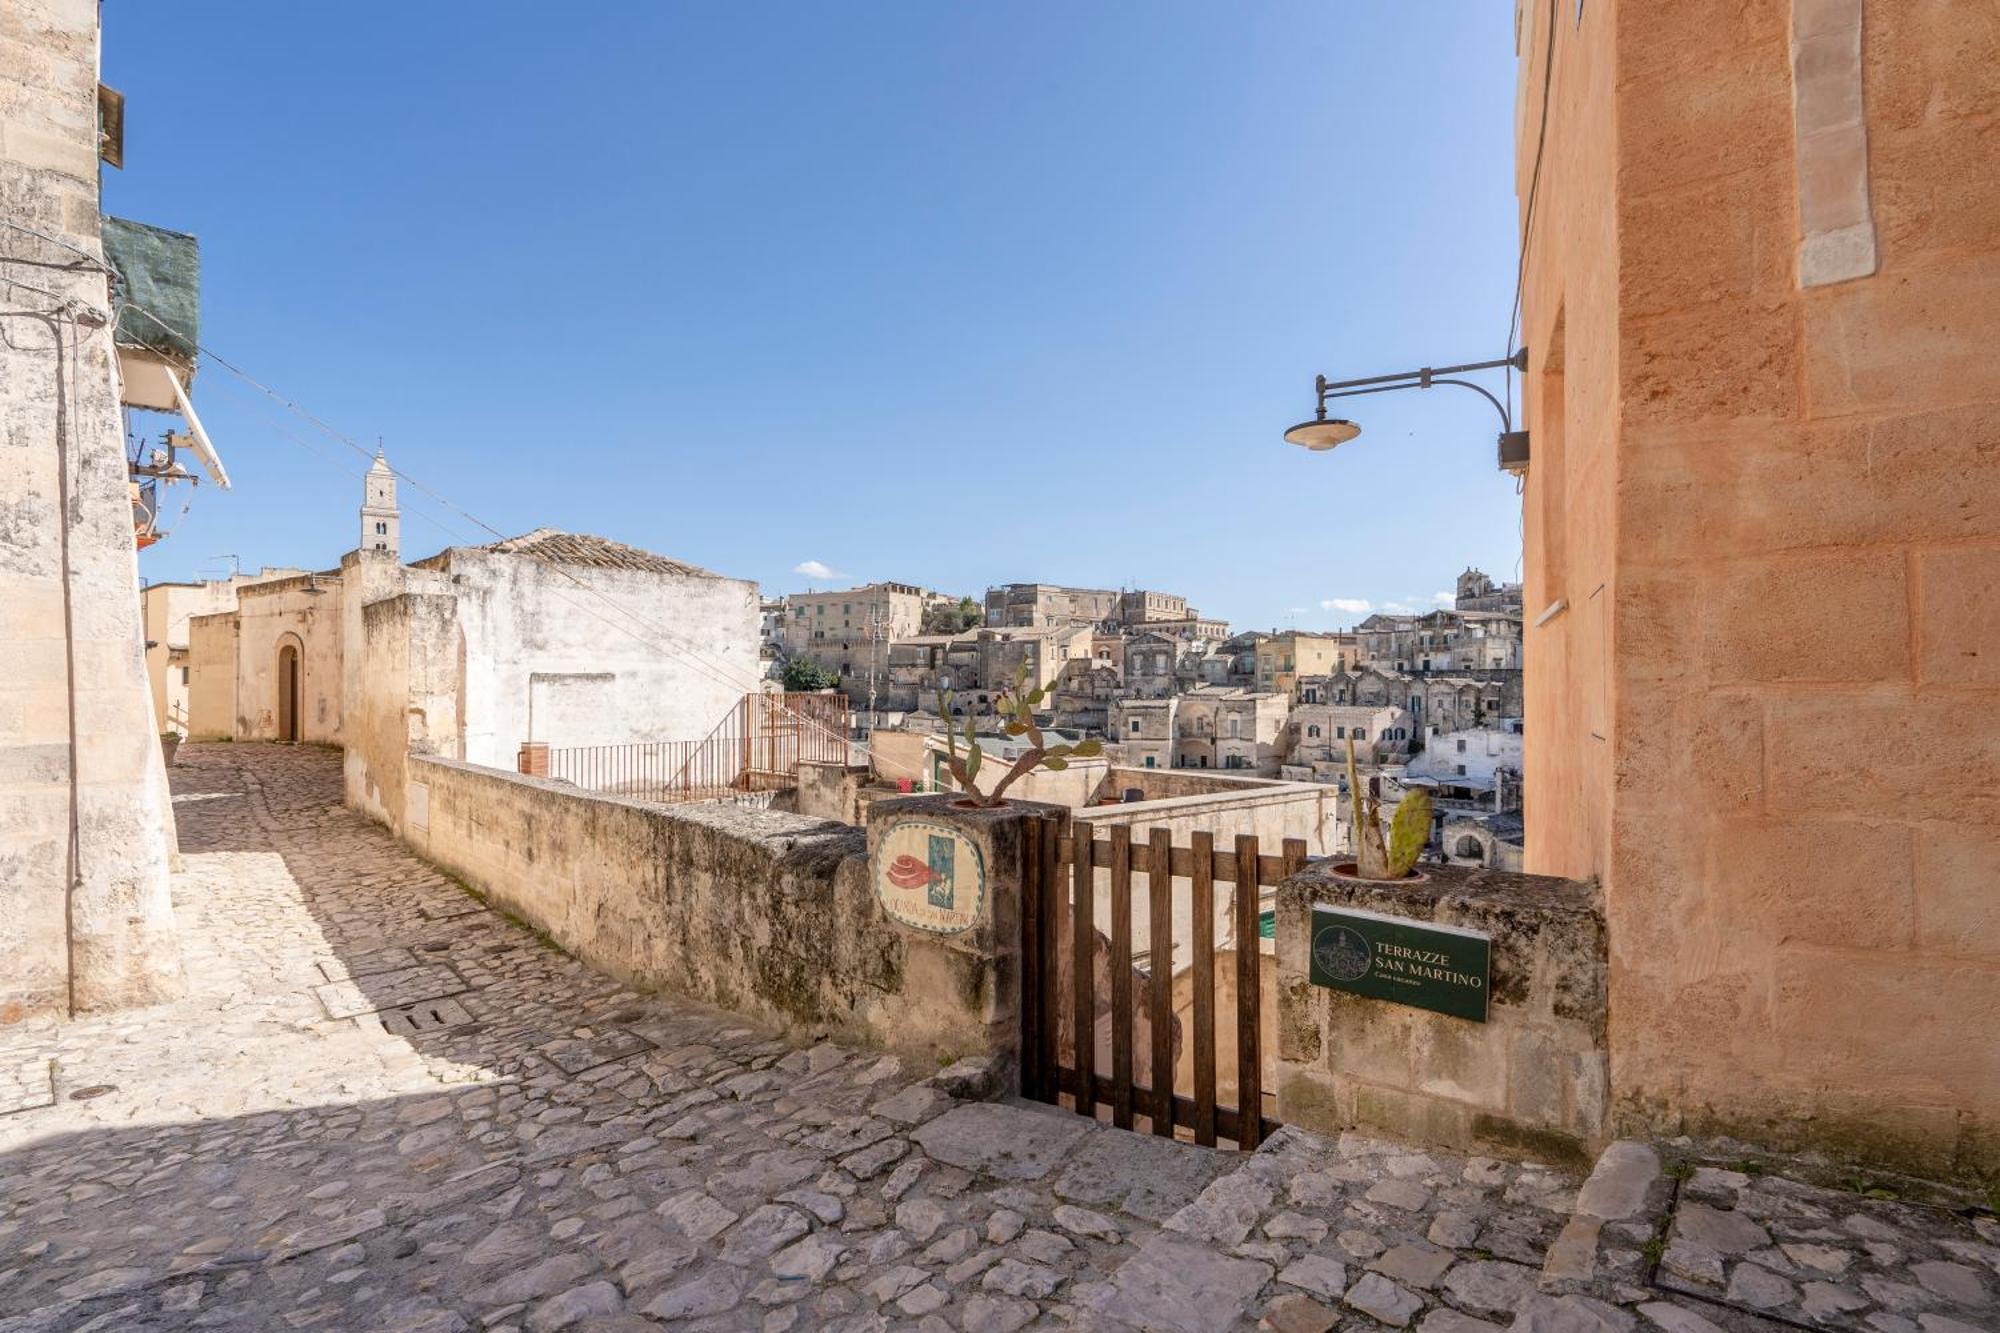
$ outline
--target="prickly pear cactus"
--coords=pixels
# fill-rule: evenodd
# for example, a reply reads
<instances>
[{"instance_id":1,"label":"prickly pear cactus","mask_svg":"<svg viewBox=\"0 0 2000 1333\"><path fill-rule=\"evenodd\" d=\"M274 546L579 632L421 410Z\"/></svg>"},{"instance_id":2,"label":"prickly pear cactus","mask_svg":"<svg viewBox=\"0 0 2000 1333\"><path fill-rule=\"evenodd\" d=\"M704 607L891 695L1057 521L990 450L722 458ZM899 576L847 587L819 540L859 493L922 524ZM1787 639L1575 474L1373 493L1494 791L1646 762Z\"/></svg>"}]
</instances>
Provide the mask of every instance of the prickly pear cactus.
<instances>
[{"instance_id":1,"label":"prickly pear cactus","mask_svg":"<svg viewBox=\"0 0 2000 1333\"><path fill-rule=\"evenodd\" d=\"M1378 801L1363 788L1358 775L1355 746L1351 737L1348 742L1348 786L1357 874L1365 878L1378 879L1389 878L1388 854L1380 824Z\"/></svg>"},{"instance_id":2,"label":"prickly pear cactus","mask_svg":"<svg viewBox=\"0 0 2000 1333\"><path fill-rule=\"evenodd\" d=\"M1395 811L1389 833L1387 855L1386 878L1401 879L1410 873L1429 840L1434 800L1429 789L1417 788L1407 792Z\"/></svg>"}]
</instances>

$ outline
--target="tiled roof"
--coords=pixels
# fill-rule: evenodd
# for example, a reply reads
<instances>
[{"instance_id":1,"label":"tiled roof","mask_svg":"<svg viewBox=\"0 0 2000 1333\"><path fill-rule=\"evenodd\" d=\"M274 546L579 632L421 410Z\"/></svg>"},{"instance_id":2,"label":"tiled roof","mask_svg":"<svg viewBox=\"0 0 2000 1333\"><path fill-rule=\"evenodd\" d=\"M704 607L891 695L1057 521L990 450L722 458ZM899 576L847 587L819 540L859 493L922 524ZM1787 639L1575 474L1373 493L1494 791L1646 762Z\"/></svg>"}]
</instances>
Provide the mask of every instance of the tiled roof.
<instances>
[{"instance_id":1,"label":"tiled roof","mask_svg":"<svg viewBox=\"0 0 2000 1333\"><path fill-rule=\"evenodd\" d=\"M502 554L523 555L560 564L714 578L724 577L709 570L598 536L566 532L551 528L539 528L528 533L489 544L475 549Z\"/></svg>"}]
</instances>

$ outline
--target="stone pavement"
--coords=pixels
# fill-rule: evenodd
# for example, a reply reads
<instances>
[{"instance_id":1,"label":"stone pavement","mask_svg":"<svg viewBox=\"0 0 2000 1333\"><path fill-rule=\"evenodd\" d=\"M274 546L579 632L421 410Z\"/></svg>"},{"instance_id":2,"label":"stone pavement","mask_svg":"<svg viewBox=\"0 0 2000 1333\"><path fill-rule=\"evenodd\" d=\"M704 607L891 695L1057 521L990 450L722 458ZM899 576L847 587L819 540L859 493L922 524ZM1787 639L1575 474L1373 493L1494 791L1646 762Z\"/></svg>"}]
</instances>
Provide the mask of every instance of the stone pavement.
<instances>
[{"instance_id":1,"label":"stone pavement","mask_svg":"<svg viewBox=\"0 0 2000 1333\"><path fill-rule=\"evenodd\" d=\"M500 917L339 802L339 757L313 748L184 746L174 782L186 869L175 886L191 995L151 1010L1 1030L0 1330L367 1330L906 1329L984 1333L1028 1328L1348 1330L1417 1327L1424 1333L1750 1329L1766 1322L1638 1282L1659 1182L1585 1189L1618 1205L1584 1219L1573 1175L1346 1136L1336 1143L1286 1130L1254 1155L1219 1153L1124 1132L1047 1108L988 1100L984 1068L910 1069L884 1053L789 1042L723 1014L621 988ZM1578 1281L1551 1281L1543 1263L1582 1218L1590 1224ZM1872 1325L1880 1333L1958 1333L1935 1294L1906 1306L1922 1323ZM1939 1253L1990 1288L1990 1253ZM1940 1265L1932 1278L1965 1297L1968 1277Z\"/></svg>"}]
</instances>

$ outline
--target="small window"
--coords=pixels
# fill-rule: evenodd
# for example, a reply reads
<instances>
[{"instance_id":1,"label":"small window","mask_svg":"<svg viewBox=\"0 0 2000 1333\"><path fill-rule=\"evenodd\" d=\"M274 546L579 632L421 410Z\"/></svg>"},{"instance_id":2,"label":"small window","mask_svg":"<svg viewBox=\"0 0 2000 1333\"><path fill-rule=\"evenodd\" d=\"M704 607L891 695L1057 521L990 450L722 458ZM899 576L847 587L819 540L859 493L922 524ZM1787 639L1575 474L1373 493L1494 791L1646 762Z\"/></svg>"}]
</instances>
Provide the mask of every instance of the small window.
<instances>
[{"instance_id":1,"label":"small window","mask_svg":"<svg viewBox=\"0 0 2000 1333\"><path fill-rule=\"evenodd\" d=\"M375 524L375 532L379 535L385 535L387 531L387 526L385 521L377 521Z\"/></svg>"},{"instance_id":2,"label":"small window","mask_svg":"<svg viewBox=\"0 0 2000 1333\"><path fill-rule=\"evenodd\" d=\"M1457 752L1462 754L1466 752L1467 747L1465 739L1461 738L1456 741Z\"/></svg>"},{"instance_id":3,"label":"small window","mask_svg":"<svg viewBox=\"0 0 2000 1333\"><path fill-rule=\"evenodd\" d=\"M1135 718L1130 721L1130 729L1131 733L1136 734L1140 731L1140 723L1139 719Z\"/></svg>"},{"instance_id":4,"label":"small window","mask_svg":"<svg viewBox=\"0 0 2000 1333\"><path fill-rule=\"evenodd\" d=\"M1466 775L1467 769L1465 764L1456 764L1456 771L1457 775L1462 776Z\"/></svg>"},{"instance_id":5,"label":"small window","mask_svg":"<svg viewBox=\"0 0 2000 1333\"><path fill-rule=\"evenodd\" d=\"M1151 755L1146 755L1144 762L1144 766L1149 769L1156 767L1155 757Z\"/></svg>"},{"instance_id":6,"label":"small window","mask_svg":"<svg viewBox=\"0 0 2000 1333\"><path fill-rule=\"evenodd\" d=\"M180 667L180 681L183 686L188 685L190 680L190 668L186 666Z\"/></svg>"},{"instance_id":7,"label":"small window","mask_svg":"<svg viewBox=\"0 0 2000 1333\"><path fill-rule=\"evenodd\" d=\"M1361 727L1356 727L1353 731L1353 739L1360 740L1367 740L1367 732L1365 728Z\"/></svg>"},{"instance_id":8,"label":"small window","mask_svg":"<svg viewBox=\"0 0 2000 1333\"><path fill-rule=\"evenodd\" d=\"M1317 725L1308 726L1307 732L1308 736L1315 738L1320 737L1321 733L1321 728Z\"/></svg>"}]
</instances>

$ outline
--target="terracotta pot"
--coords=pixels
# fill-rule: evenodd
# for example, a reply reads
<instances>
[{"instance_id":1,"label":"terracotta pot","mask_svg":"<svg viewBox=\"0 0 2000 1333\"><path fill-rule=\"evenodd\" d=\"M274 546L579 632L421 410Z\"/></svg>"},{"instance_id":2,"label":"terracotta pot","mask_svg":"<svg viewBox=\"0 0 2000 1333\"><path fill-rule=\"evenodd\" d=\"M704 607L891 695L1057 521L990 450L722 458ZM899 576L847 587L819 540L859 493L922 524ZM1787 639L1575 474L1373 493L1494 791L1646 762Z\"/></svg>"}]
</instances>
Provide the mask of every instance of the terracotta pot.
<instances>
[{"instance_id":1,"label":"terracotta pot","mask_svg":"<svg viewBox=\"0 0 2000 1333\"><path fill-rule=\"evenodd\" d=\"M166 733L159 737L164 765L170 767L175 765L177 749L181 739L177 733Z\"/></svg>"}]
</instances>

